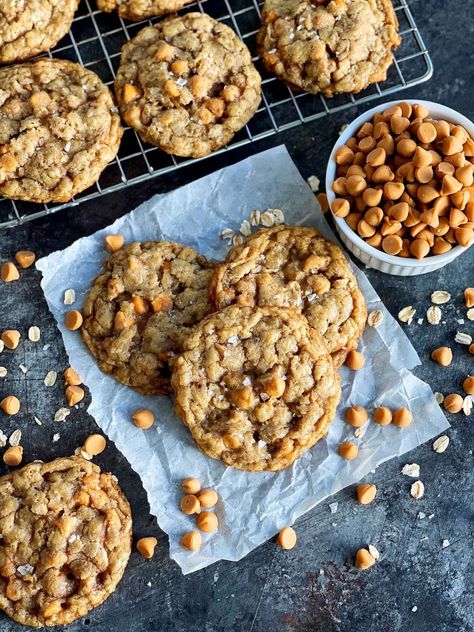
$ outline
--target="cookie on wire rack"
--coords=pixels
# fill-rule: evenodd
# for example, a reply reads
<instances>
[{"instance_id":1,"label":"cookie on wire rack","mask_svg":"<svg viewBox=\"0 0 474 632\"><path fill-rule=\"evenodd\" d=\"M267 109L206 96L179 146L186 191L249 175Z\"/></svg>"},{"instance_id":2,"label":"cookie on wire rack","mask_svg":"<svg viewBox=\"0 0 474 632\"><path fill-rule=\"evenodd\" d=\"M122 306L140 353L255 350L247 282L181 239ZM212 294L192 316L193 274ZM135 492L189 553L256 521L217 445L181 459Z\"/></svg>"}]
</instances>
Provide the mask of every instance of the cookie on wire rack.
<instances>
[{"instance_id":1,"label":"cookie on wire rack","mask_svg":"<svg viewBox=\"0 0 474 632\"><path fill-rule=\"evenodd\" d=\"M176 12L194 0L97 0L97 6L101 11L108 12L117 11L118 15L122 18L133 21L139 21L147 18L160 16Z\"/></svg>"}]
</instances>

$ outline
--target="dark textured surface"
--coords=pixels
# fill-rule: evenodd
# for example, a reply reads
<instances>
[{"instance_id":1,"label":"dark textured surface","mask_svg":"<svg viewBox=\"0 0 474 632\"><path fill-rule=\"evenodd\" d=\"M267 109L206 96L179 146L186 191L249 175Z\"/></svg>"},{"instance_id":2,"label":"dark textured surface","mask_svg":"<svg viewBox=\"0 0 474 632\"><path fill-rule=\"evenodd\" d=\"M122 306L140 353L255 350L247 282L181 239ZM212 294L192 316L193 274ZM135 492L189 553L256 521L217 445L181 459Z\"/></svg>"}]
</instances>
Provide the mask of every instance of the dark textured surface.
<instances>
[{"instance_id":1,"label":"dark textured surface","mask_svg":"<svg viewBox=\"0 0 474 632\"><path fill-rule=\"evenodd\" d=\"M337 631L392 632L411 630L418 632L467 632L474 629L473 500L473 421L462 414L451 416L450 444L445 454L435 454L428 443L401 459L389 461L369 477L380 489L375 503L365 508L354 501L354 489L346 489L329 502L338 501L337 514L331 514L326 501L297 522L298 544L292 552L283 552L270 541L236 564L223 562L184 578L168 556L167 541L148 512L146 497L139 480L112 444L94 461L115 473L133 505L135 536L156 535L159 541L155 558L149 562L134 552L123 580L115 594L102 606L71 626L69 630L199 632ZM86 411L88 399L62 423L52 422L53 413L64 403L61 379L52 389L42 384L48 370L62 371L67 365L62 342L39 288L39 273L32 269L22 272L20 282L0 286L0 329L19 328L24 339L16 352L6 351L0 355L0 364L10 369L7 377L0 385L0 395L17 394L24 408L15 419L0 415L0 427L7 434L19 426L22 430L26 461L68 454L97 428ZM0 234L0 260L9 259L19 248L30 248L43 256L107 225L155 192L168 190L254 152L284 142L305 177L314 173L323 178L328 154L342 124L357 116L355 110L286 133L241 152L211 159L179 173L62 213ZM437 273L411 279L386 276L369 269L367 275L392 313L411 303L424 318L432 290L449 290L454 298L443 310L445 324L434 326L413 324L405 329L424 362L415 372L437 391L459 391L463 377L473 370L473 356L452 341L457 328L474 334L474 323L457 324L456 319L466 317L461 293L466 286L474 286L474 249ZM474 72L469 53L474 30L474 2L413 0L411 6L434 61L435 75L430 82L400 95L445 103L474 118ZM378 564L366 573L357 573L351 565L356 548L372 542L383 555ZM426 492L419 502L409 498L411 480L399 474L406 462L419 462ZM456 359L447 370L429 361L430 349L441 344L451 344ZM27 330L32 323L41 327L42 342L35 345L27 340ZM21 628L0 615L0 630L8 632ZM60 441L52 444L52 434L60 432ZM33 420L33 413L44 423L40 428ZM18 367L19 363L29 367L25 376ZM426 513L425 520L416 518L419 511ZM442 539L450 540L448 548L442 548Z\"/></svg>"}]
</instances>

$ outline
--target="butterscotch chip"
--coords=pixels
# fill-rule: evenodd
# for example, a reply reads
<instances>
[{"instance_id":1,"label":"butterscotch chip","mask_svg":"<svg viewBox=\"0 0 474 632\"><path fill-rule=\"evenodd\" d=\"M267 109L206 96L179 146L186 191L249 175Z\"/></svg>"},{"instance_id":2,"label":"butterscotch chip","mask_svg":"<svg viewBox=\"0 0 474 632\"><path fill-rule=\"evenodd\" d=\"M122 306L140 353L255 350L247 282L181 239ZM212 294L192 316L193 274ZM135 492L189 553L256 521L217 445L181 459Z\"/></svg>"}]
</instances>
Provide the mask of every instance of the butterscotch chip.
<instances>
[{"instance_id":1,"label":"butterscotch chip","mask_svg":"<svg viewBox=\"0 0 474 632\"><path fill-rule=\"evenodd\" d=\"M348 352L357 346L366 318L366 308L363 296L340 248L311 228L291 226L277 226L257 232L240 246L235 246L229 251L225 263L217 267L211 283L210 294L216 308L220 309L232 303L238 303L242 295L250 296L251 304L259 306L274 306L290 308L303 313L311 326L323 335L338 366L342 364Z\"/></svg>"},{"instance_id":2,"label":"butterscotch chip","mask_svg":"<svg viewBox=\"0 0 474 632\"><path fill-rule=\"evenodd\" d=\"M218 496L214 489L202 489L198 494L198 498L200 503L202 507L207 508L212 508L217 504L218 500Z\"/></svg>"},{"instance_id":3,"label":"butterscotch chip","mask_svg":"<svg viewBox=\"0 0 474 632\"><path fill-rule=\"evenodd\" d=\"M101 370L144 394L163 394L169 391L169 363L180 349L183 341L191 331L193 326L212 310L208 297L208 291L213 265L191 248L180 244L162 241L147 242L135 242L122 247L105 261L104 270L94 281L86 299L83 310L84 322L81 331L82 338L98 362ZM137 296L157 309L137 310Z\"/></svg>"},{"instance_id":4,"label":"butterscotch chip","mask_svg":"<svg viewBox=\"0 0 474 632\"><path fill-rule=\"evenodd\" d=\"M180 541L180 545L184 548L186 548L192 551L196 551L200 550L202 542L202 538L198 531L192 531L183 535Z\"/></svg>"},{"instance_id":5,"label":"butterscotch chip","mask_svg":"<svg viewBox=\"0 0 474 632\"><path fill-rule=\"evenodd\" d=\"M0 520L2 524L3 577L0 587L0 607L12 618L21 624L37 627L67 625L101 603L114 591L124 572L131 549L131 513L129 504L111 474L103 472L95 465L79 457L57 459L49 463L35 462L0 478Z\"/></svg>"},{"instance_id":6,"label":"butterscotch chip","mask_svg":"<svg viewBox=\"0 0 474 632\"><path fill-rule=\"evenodd\" d=\"M358 455L359 450L357 445L352 442L346 441L340 444L338 450L340 456L346 460L354 460Z\"/></svg>"},{"instance_id":7,"label":"butterscotch chip","mask_svg":"<svg viewBox=\"0 0 474 632\"><path fill-rule=\"evenodd\" d=\"M385 407L379 407L374 410L373 416L376 423L383 426L387 425L391 423L393 417L392 412L389 408Z\"/></svg>"},{"instance_id":8,"label":"butterscotch chip","mask_svg":"<svg viewBox=\"0 0 474 632\"><path fill-rule=\"evenodd\" d=\"M409 426L412 422L413 418L412 413L405 407L401 407L403 408L398 409L393 412L393 424L400 428L404 428Z\"/></svg>"},{"instance_id":9,"label":"butterscotch chip","mask_svg":"<svg viewBox=\"0 0 474 632\"><path fill-rule=\"evenodd\" d=\"M443 405L445 410L451 413L456 413L462 411L464 401L463 397L457 394L449 394L444 398Z\"/></svg>"},{"instance_id":10,"label":"butterscotch chip","mask_svg":"<svg viewBox=\"0 0 474 632\"><path fill-rule=\"evenodd\" d=\"M154 537L143 537L138 540L136 544L136 548L141 555L147 559L151 559L153 557L154 553L157 543L157 539Z\"/></svg>"},{"instance_id":11,"label":"butterscotch chip","mask_svg":"<svg viewBox=\"0 0 474 632\"><path fill-rule=\"evenodd\" d=\"M80 402L84 398L85 394L84 390L80 386L68 385L65 391L65 395L67 402L69 406L73 406Z\"/></svg>"},{"instance_id":12,"label":"butterscotch chip","mask_svg":"<svg viewBox=\"0 0 474 632\"><path fill-rule=\"evenodd\" d=\"M195 494L199 492L201 488L201 483L197 478L193 477L188 477L183 480L181 486L183 491L187 494ZM207 506L206 504L202 506Z\"/></svg>"},{"instance_id":13,"label":"butterscotch chip","mask_svg":"<svg viewBox=\"0 0 474 632\"><path fill-rule=\"evenodd\" d=\"M134 424L137 428L143 429L147 429L151 428L154 423L155 419L154 414L151 410L144 408L136 410L132 415L132 419Z\"/></svg>"},{"instance_id":14,"label":"butterscotch chip","mask_svg":"<svg viewBox=\"0 0 474 632\"><path fill-rule=\"evenodd\" d=\"M192 494L187 494L181 498L180 503L180 508L182 512L188 515L199 514L201 510L200 502L196 496Z\"/></svg>"},{"instance_id":15,"label":"butterscotch chip","mask_svg":"<svg viewBox=\"0 0 474 632\"><path fill-rule=\"evenodd\" d=\"M11 415L15 415L19 412L20 408L20 402L18 398L14 396L7 396L0 401L0 407L6 414Z\"/></svg>"},{"instance_id":16,"label":"butterscotch chip","mask_svg":"<svg viewBox=\"0 0 474 632\"><path fill-rule=\"evenodd\" d=\"M203 13L193 12L185 15L169 17L153 25L144 28L122 48L120 64L115 81L115 90L121 113L144 141L151 143L170 153L181 156L202 157L223 146L250 120L257 110L261 99L261 78L252 62L251 55L247 47L231 28ZM141 96L129 103L124 99L123 87L130 83L140 89ZM178 77L172 73L171 65L180 60L183 71ZM226 97L231 86L238 95L229 102ZM164 57L161 52L164 43L171 48Z\"/></svg>"},{"instance_id":17,"label":"butterscotch chip","mask_svg":"<svg viewBox=\"0 0 474 632\"><path fill-rule=\"evenodd\" d=\"M297 538L296 533L293 528L289 527L284 527L279 533L277 538L277 542L281 548L287 550L291 550L296 544Z\"/></svg>"},{"instance_id":18,"label":"butterscotch chip","mask_svg":"<svg viewBox=\"0 0 474 632\"><path fill-rule=\"evenodd\" d=\"M202 531L207 533L215 531L218 527L218 518L214 513L205 511L199 514L196 519L196 524L198 528Z\"/></svg>"},{"instance_id":19,"label":"butterscotch chip","mask_svg":"<svg viewBox=\"0 0 474 632\"><path fill-rule=\"evenodd\" d=\"M345 363L350 369L355 370L359 370L364 367L365 363L365 358L362 353L357 351L353 349L348 354Z\"/></svg>"},{"instance_id":20,"label":"butterscotch chip","mask_svg":"<svg viewBox=\"0 0 474 632\"><path fill-rule=\"evenodd\" d=\"M113 253L119 250L124 244L125 240L123 235L117 234L107 235L104 239L104 244L105 248L109 253Z\"/></svg>"},{"instance_id":21,"label":"butterscotch chip","mask_svg":"<svg viewBox=\"0 0 474 632\"><path fill-rule=\"evenodd\" d=\"M466 288L464 291L464 298L466 307L470 308L474 306L474 288Z\"/></svg>"},{"instance_id":22,"label":"butterscotch chip","mask_svg":"<svg viewBox=\"0 0 474 632\"><path fill-rule=\"evenodd\" d=\"M349 214L350 210L350 205L348 200L337 198L331 203L331 209L335 216L340 217L345 217Z\"/></svg>"},{"instance_id":23,"label":"butterscotch chip","mask_svg":"<svg viewBox=\"0 0 474 632\"><path fill-rule=\"evenodd\" d=\"M356 568L360 570L366 570L375 564L375 558L365 549L359 549L356 554L355 563Z\"/></svg>"},{"instance_id":24,"label":"butterscotch chip","mask_svg":"<svg viewBox=\"0 0 474 632\"><path fill-rule=\"evenodd\" d=\"M12 446L7 448L3 455L3 461L7 466L14 467L20 464L22 460L23 456L23 446ZM10 595L7 593L7 598Z\"/></svg>"},{"instance_id":25,"label":"butterscotch chip","mask_svg":"<svg viewBox=\"0 0 474 632\"><path fill-rule=\"evenodd\" d=\"M431 353L431 358L435 361L442 366L448 366L451 364L453 357L452 350L448 347L440 347L436 349Z\"/></svg>"},{"instance_id":26,"label":"butterscotch chip","mask_svg":"<svg viewBox=\"0 0 474 632\"><path fill-rule=\"evenodd\" d=\"M361 406L353 406L348 408L345 415L346 422L355 427L360 427L364 425L368 420L368 416L367 412L365 408Z\"/></svg>"},{"instance_id":27,"label":"butterscotch chip","mask_svg":"<svg viewBox=\"0 0 474 632\"><path fill-rule=\"evenodd\" d=\"M19 272L15 265L11 262L4 262L0 268L0 277L2 281L8 283L19 279Z\"/></svg>"},{"instance_id":28,"label":"butterscotch chip","mask_svg":"<svg viewBox=\"0 0 474 632\"><path fill-rule=\"evenodd\" d=\"M8 349L13 350L18 347L21 335L17 330L6 330L2 333L1 338L4 344Z\"/></svg>"},{"instance_id":29,"label":"butterscotch chip","mask_svg":"<svg viewBox=\"0 0 474 632\"><path fill-rule=\"evenodd\" d=\"M464 380L463 385L463 389L466 394L470 395L474 395L474 376L469 376Z\"/></svg>"},{"instance_id":30,"label":"butterscotch chip","mask_svg":"<svg viewBox=\"0 0 474 632\"><path fill-rule=\"evenodd\" d=\"M267 307L258 308L230 306L206 317L194 330L184 343L184 350L173 365L172 385L175 393L175 408L178 415L183 419L199 449L210 457L222 460L225 464L245 470L279 470L286 467L324 436L333 417L340 394L339 378L323 339L296 311L285 308ZM265 394L264 387L269 375L284 379L286 386L284 391L278 398ZM229 394L242 386L252 389L251 404L244 408L233 402ZM240 442L237 448L229 448L224 439L229 435L238 435ZM297 364L300 368L296 373L291 368Z\"/></svg>"},{"instance_id":31,"label":"butterscotch chip","mask_svg":"<svg viewBox=\"0 0 474 632\"><path fill-rule=\"evenodd\" d=\"M85 440L84 444L84 448L87 453L93 456L95 456L101 453L105 450L106 446L106 438L99 434L92 434Z\"/></svg>"},{"instance_id":32,"label":"butterscotch chip","mask_svg":"<svg viewBox=\"0 0 474 632\"><path fill-rule=\"evenodd\" d=\"M66 385L70 385L77 386L81 384L82 384L82 380L74 369L70 367L68 367L64 372L64 378Z\"/></svg>"},{"instance_id":33,"label":"butterscotch chip","mask_svg":"<svg viewBox=\"0 0 474 632\"><path fill-rule=\"evenodd\" d=\"M377 490L375 484L361 484L357 486L357 495L358 499L361 504L370 504L375 498Z\"/></svg>"},{"instance_id":34,"label":"butterscotch chip","mask_svg":"<svg viewBox=\"0 0 474 632\"><path fill-rule=\"evenodd\" d=\"M81 313L77 310L71 310L66 313L64 322L66 326L69 330L75 330L79 329L82 325L83 321L83 317Z\"/></svg>"},{"instance_id":35,"label":"butterscotch chip","mask_svg":"<svg viewBox=\"0 0 474 632\"><path fill-rule=\"evenodd\" d=\"M35 262L36 256L34 252L26 250L22 251L18 251L15 255L15 259L21 268L25 269L30 267Z\"/></svg>"}]
</instances>

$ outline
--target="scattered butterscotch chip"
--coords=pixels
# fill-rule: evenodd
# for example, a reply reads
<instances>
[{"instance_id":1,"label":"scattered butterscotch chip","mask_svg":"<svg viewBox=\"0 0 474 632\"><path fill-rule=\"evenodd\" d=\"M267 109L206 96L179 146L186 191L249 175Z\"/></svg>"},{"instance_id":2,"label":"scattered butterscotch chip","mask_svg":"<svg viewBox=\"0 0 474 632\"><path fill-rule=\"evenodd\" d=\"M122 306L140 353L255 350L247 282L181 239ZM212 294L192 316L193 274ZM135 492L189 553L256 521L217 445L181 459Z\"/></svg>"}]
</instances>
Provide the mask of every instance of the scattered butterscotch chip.
<instances>
[{"instance_id":1,"label":"scattered butterscotch chip","mask_svg":"<svg viewBox=\"0 0 474 632\"><path fill-rule=\"evenodd\" d=\"M218 519L216 515L212 512L204 511L197 516L196 521L197 526L201 531L206 532L211 532L215 531L218 527Z\"/></svg>"},{"instance_id":2,"label":"scattered butterscotch chip","mask_svg":"<svg viewBox=\"0 0 474 632\"><path fill-rule=\"evenodd\" d=\"M444 397L443 405L446 411L452 413L457 413L462 410L464 401L463 397L458 394L452 393L454 394L449 394Z\"/></svg>"},{"instance_id":3,"label":"scattered butterscotch chip","mask_svg":"<svg viewBox=\"0 0 474 632\"><path fill-rule=\"evenodd\" d=\"M193 477L188 477L183 480L181 486L183 491L187 494L196 494L200 491L201 487L201 483L197 478Z\"/></svg>"},{"instance_id":4,"label":"scattered butterscotch chip","mask_svg":"<svg viewBox=\"0 0 474 632\"><path fill-rule=\"evenodd\" d=\"M474 354L474 343L473 343L469 345L468 349L470 354Z\"/></svg>"},{"instance_id":5,"label":"scattered butterscotch chip","mask_svg":"<svg viewBox=\"0 0 474 632\"><path fill-rule=\"evenodd\" d=\"M84 398L85 394L84 390L80 386L70 385L65 389L65 396L69 406L73 406L78 403Z\"/></svg>"},{"instance_id":6,"label":"scattered butterscotch chip","mask_svg":"<svg viewBox=\"0 0 474 632\"><path fill-rule=\"evenodd\" d=\"M23 446L11 446L5 451L3 455L3 459L4 463L8 466L16 466L20 464L22 460L23 456Z\"/></svg>"},{"instance_id":7,"label":"scattered butterscotch chip","mask_svg":"<svg viewBox=\"0 0 474 632\"><path fill-rule=\"evenodd\" d=\"M106 446L106 441L105 437L99 434L92 434L86 438L85 442L83 447L86 452L93 456L95 456L101 453L105 450Z\"/></svg>"},{"instance_id":8,"label":"scattered butterscotch chip","mask_svg":"<svg viewBox=\"0 0 474 632\"><path fill-rule=\"evenodd\" d=\"M13 350L17 348L21 337L20 333L16 330L6 330L2 333L1 338L4 344L8 349Z\"/></svg>"},{"instance_id":9,"label":"scattered butterscotch chip","mask_svg":"<svg viewBox=\"0 0 474 632\"><path fill-rule=\"evenodd\" d=\"M347 367L353 370L358 370L362 368L365 364L365 358L362 353L355 350L351 350L348 354L345 363Z\"/></svg>"},{"instance_id":10,"label":"scattered butterscotch chip","mask_svg":"<svg viewBox=\"0 0 474 632\"><path fill-rule=\"evenodd\" d=\"M66 313L65 318L65 324L68 329L73 331L78 329L82 326L83 320L82 314L77 310L71 310Z\"/></svg>"},{"instance_id":11,"label":"scattered butterscotch chip","mask_svg":"<svg viewBox=\"0 0 474 632\"><path fill-rule=\"evenodd\" d=\"M357 496L360 503L365 505L369 504L375 499L377 490L375 484L359 484L357 488Z\"/></svg>"},{"instance_id":12,"label":"scattered butterscotch chip","mask_svg":"<svg viewBox=\"0 0 474 632\"><path fill-rule=\"evenodd\" d=\"M199 514L201 510L200 502L196 496L191 494L187 494L181 498L180 503L180 508L182 512L188 515Z\"/></svg>"},{"instance_id":13,"label":"scattered butterscotch chip","mask_svg":"<svg viewBox=\"0 0 474 632\"><path fill-rule=\"evenodd\" d=\"M393 417L392 412L389 408L385 407L379 407L374 410L373 416L376 423L383 426L387 425L391 423Z\"/></svg>"},{"instance_id":14,"label":"scattered butterscotch chip","mask_svg":"<svg viewBox=\"0 0 474 632\"><path fill-rule=\"evenodd\" d=\"M20 402L18 398L14 396L6 396L0 403L0 407L6 414L11 415L15 415L19 412L20 408Z\"/></svg>"},{"instance_id":15,"label":"scattered butterscotch chip","mask_svg":"<svg viewBox=\"0 0 474 632\"><path fill-rule=\"evenodd\" d=\"M124 244L125 239L124 239L123 235L117 234L107 235L104 239L104 244L105 248L109 253L113 253L121 249Z\"/></svg>"},{"instance_id":16,"label":"scattered butterscotch chip","mask_svg":"<svg viewBox=\"0 0 474 632\"><path fill-rule=\"evenodd\" d=\"M202 507L206 508L206 509L214 507L217 503L218 499L218 494L212 489L208 488L200 491L198 495L198 498Z\"/></svg>"},{"instance_id":17,"label":"scattered butterscotch chip","mask_svg":"<svg viewBox=\"0 0 474 632\"><path fill-rule=\"evenodd\" d=\"M367 549L362 548L357 551L355 559L355 565L357 569L362 570L366 570L375 564L376 560L369 552Z\"/></svg>"},{"instance_id":18,"label":"scattered butterscotch chip","mask_svg":"<svg viewBox=\"0 0 474 632\"><path fill-rule=\"evenodd\" d=\"M21 250L23 251L18 251L15 255L15 259L20 266L20 267L24 269L28 268L35 262L36 256L34 252L26 250Z\"/></svg>"},{"instance_id":19,"label":"scattered butterscotch chip","mask_svg":"<svg viewBox=\"0 0 474 632\"><path fill-rule=\"evenodd\" d=\"M358 455L359 450L357 445L352 442L346 441L339 444L339 455L346 460L354 460Z\"/></svg>"},{"instance_id":20,"label":"scattered butterscotch chip","mask_svg":"<svg viewBox=\"0 0 474 632\"><path fill-rule=\"evenodd\" d=\"M135 411L132 415L132 419L134 424L137 428L144 429L149 429L153 425L155 420L154 414L150 409L142 408Z\"/></svg>"},{"instance_id":21,"label":"scattered butterscotch chip","mask_svg":"<svg viewBox=\"0 0 474 632\"><path fill-rule=\"evenodd\" d=\"M463 389L466 394L470 395L474 395L474 376L469 376L464 380L463 385Z\"/></svg>"},{"instance_id":22,"label":"scattered butterscotch chip","mask_svg":"<svg viewBox=\"0 0 474 632\"><path fill-rule=\"evenodd\" d=\"M393 424L400 428L404 428L409 426L412 422L413 418L412 414L408 408L404 407L398 409L393 412Z\"/></svg>"},{"instance_id":23,"label":"scattered butterscotch chip","mask_svg":"<svg viewBox=\"0 0 474 632\"><path fill-rule=\"evenodd\" d=\"M68 367L64 372L64 376L65 384L67 385L74 386L78 386L82 384L82 380L80 378L78 374L72 367Z\"/></svg>"},{"instance_id":24,"label":"scattered butterscotch chip","mask_svg":"<svg viewBox=\"0 0 474 632\"><path fill-rule=\"evenodd\" d=\"M317 198L320 205L321 209L324 214L328 212L329 210L329 206L328 199L326 194L321 192L322 193L317 193L316 198Z\"/></svg>"},{"instance_id":25,"label":"scattered butterscotch chip","mask_svg":"<svg viewBox=\"0 0 474 632\"><path fill-rule=\"evenodd\" d=\"M154 537L143 537L138 540L136 544L136 548L141 555L147 559L151 559L153 557L154 553L157 543L157 539Z\"/></svg>"},{"instance_id":26,"label":"scattered butterscotch chip","mask_svg":"<svg viewBox=\"0 0 474 632\"><path fill-rule=\"evenodd\" d=\"M18 270L13 262L5 262L0 268L0 276L1 280L7 283L18 280L20 275Z\"/></svg>"},{"instance_id":27,"label":"scattered butterscotch chip","mask_svg":"<svg viewBox=\"0 0 474 632\"><path fill-rule=\"evenodd\" d=\"M440 347L436 349L431 353L431 358L435 361L442 366L448 366L451 364L453 357L452 350L448 347Z\"/></svg>"},{"instance_id":28,"label":"scattered butterscotch chip","mask_svg":"<svg viewBox=\"0 0 474 632\"><path fill-rule=\"evenodd\" d=\"M183 535L180 541L180 545L184 548L186 548L192 551L198 551L201 547L202 542L202 538L198 531L193 530Z\"/></svg>"},{"instance_id":29,"label":"scattered butterscotch chip","mask_svg":"<svg viewBox=\"0 0 474 632\"><path fill-rule=\"evenodd\" d=\"M285 527L280 530L277 538L277 542L281 548L287 550L291 550L295 546L297 539L296 533L293 528L289 527Z\"/></svg>"},{"instance_id":30,"label":"scattered butterscotch chip","mask_svg":"<svg viewBox=\"0 0 474 632\"><path fill-rule=\"evenodd\" d=\"M364 425L368 420L368 416L367 412L365 408L361 406L352 406L347 409L345 417L347 423L354 427L360 427Z\"/></svg>"},{"instance_id":31,"label":"scattered butterscotch chip","mask_svg":"<svg viewBox=\"0 0 474 632\"><path fill-rule=\"evenodd\" d=\"M464 290L464 294L465 304L468 308L474 307L474 288L469 287Z\"/></svg>"}]
</instances>

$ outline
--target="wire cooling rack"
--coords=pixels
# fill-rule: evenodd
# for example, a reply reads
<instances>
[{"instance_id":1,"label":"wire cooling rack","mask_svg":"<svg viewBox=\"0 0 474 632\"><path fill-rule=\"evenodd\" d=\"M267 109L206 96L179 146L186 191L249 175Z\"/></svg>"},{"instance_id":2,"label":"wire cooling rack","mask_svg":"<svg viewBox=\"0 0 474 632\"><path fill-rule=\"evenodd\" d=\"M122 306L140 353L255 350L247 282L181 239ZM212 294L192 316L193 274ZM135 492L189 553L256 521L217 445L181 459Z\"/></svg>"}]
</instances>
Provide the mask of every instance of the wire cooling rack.
<instances>
[{"instance_id":1,"label":"wire cooling rack","mask_svg":"<svg viewBox=\"0 0 474 632\"><path fill-rule=\"evenodd\" d=\"M374 85L358 95L340 95L328 100L322 96L293 92L280 81L265 71L255 55L254 60L262 76L263 97L260 108L250 122L237 134L229 145L212 154L227 152L232 149L329 115L418 84L429 79L433 71L432 62L406 0L395 0L394 4L400 25L402 41L385 82ZM104 171L97 183L65 204L50 205L16 202L0 198L0 228L11 227L75 206L81 203L184 167L197 160L171 156L152 146L143 143L132 129L126 128L118 156ZM125 41L135 36L140 29L157 20L149 20L138 23L126 22L113 13L108 14L97 11L94 0L82 0L70 32L48 55L78 62L98 74L107 85L112 86L120 58L120 50ZM261 0L197 0L186 7L186 11L200 10L233 28L254 54L256 49L256 34L259 29Z\"/></svg>"}]
</instances>

